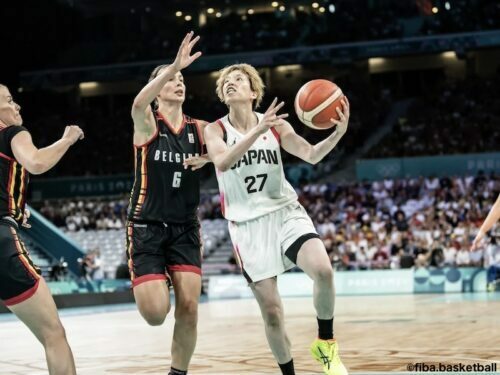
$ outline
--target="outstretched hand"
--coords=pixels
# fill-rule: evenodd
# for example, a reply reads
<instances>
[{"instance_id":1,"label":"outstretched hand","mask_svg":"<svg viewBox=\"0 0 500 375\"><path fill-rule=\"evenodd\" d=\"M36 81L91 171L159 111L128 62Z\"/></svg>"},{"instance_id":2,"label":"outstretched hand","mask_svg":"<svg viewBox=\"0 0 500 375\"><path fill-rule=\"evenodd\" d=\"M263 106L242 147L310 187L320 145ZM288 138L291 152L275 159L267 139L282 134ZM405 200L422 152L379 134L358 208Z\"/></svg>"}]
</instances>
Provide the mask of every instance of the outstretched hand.
<instances>
[{"instance_id":1,"label":"outstretched hand","mask_svg":"<svg viewBox=\"0 0 500 375\"><path fill-rule=\"evenodd\" d=\"M480 230L479 230L475 238L474 239L470 249L472 251L478 250L477 249L482 246L483 238L484 240L485 233Z\"/></svg>"},{"instance_id":2,"label":"outstretched hand","mask_svg":"<svg viewBox=\"0 0 500 375\"><path fill-rule=\"evenodd\" d=\"M262 134L266 132L271 128L277 126L284 124L281 120L288 117L288 113L277 115L277 113L284 105L283 101L277 104L278 99L276 97L269 107L264 114L264 115L257 125L258 131Z\"/></svg>"},{"instance_id":3,"label":"outstretched hand","mask_svg":"<svg viewBox=\"0 0 500 375\"><path fill-rule=\"evenodd\" d=\"M207 156L195 156L185 159L183 163L184 169L188 169L190 166L193 171L201 168L207 163L210 161Z\"/></svg>"},{"instance_id":4,"label":"outstretched hand","mask_svg":"<svg viewBox=\"0 0 500 375\"><path fill-rule=\"evenodd\" d=\"M178 51L176 58L173 63L173 66L179 71L187 67L203 54L199 51L191 55L191 51L200 38L200 36L196 36L193 40L194 32L191 31L186 35L181 44Z\"/></svg>"}]
</instances>

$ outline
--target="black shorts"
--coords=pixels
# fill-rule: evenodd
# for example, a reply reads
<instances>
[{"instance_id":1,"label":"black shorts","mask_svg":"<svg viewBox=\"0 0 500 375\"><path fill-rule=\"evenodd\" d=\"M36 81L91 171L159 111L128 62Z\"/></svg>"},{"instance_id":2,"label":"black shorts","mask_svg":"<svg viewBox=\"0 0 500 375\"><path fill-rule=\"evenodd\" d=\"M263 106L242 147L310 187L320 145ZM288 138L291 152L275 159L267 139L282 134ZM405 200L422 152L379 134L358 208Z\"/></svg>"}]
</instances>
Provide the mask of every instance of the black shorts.
<instances>
[{"instance_id":1,"label":"black shorts","mask_svg":"<svg viewBox=\"0 0 500 375\"><path fill-rule=\"evenodd\" d=\"M201 275L202 244L201 243L199 222L195 221L191 223L181 224L147 223L127 222L127 257L133 287L148 280L166 280L172 272L191 272Z\"/></svg>"},{"instance_id":2,"label":"black shorts","mask_svg":"<svg viewBox=\"0 0 500 375\"><path fill-rule=\"evenodd\" d=\"M24 244L20 239L18 235L17 225L8 222L4 219L0 219L0 297L7 306L15 305L28 299L35 293L38 287L41 276L41 271L38 267L34 265Z\"/></svg>"}]
</instances>

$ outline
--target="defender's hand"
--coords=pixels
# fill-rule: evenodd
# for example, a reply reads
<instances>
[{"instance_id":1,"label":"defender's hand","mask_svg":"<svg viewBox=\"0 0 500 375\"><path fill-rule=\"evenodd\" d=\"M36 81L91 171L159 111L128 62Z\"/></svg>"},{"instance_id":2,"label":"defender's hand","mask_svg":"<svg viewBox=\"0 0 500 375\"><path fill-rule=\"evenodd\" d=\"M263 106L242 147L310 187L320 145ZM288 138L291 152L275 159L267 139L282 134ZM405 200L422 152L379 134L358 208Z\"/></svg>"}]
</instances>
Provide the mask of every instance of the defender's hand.
<instances>
[{"instance_id":1,"label":"defender's hand","mask_svg":"<svg viewBox=\"0 0 500 375\"><path fill-rule=\"evenodd\" d=\"M202 52L197 52L191 56L192 49L201 37L197 36L193 39L194 32L191 31L186 35L179 48L176 58L172 64L177 71L184 69L201 56Z\"/></svg>"}]
</instances>

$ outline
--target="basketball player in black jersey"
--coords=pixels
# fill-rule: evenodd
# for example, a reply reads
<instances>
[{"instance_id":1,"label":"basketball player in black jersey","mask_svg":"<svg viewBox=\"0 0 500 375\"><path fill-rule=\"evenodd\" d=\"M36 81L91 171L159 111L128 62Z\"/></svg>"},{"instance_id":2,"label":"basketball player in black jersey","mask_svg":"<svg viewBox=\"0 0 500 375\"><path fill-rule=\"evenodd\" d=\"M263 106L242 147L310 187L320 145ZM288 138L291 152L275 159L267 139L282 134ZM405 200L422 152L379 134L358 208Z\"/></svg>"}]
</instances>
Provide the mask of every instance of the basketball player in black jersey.
<instances>
[{"instance_id":1,"label":"basketball player in black jersey","mask_svg":"<svg viewBox=\"0 0 500 375\"><path fill-rule=\"evenodd\" d=\"M76 373L72 352L67 342L64 329L60 321L54 301L38 267L34 265L23 243L18 236L19 225L29 227L26 222L29 215L25 209L26 196L29 174L41 174L52 168L76 141L83 138L83 131L77 126L67 126L61 139L49 146L38 150L33 144L31 136L27 129L22 126L23 121L20 113L20 106L14 102L11 94L6 86L0 84L0 297L8 308L21 320L25 323L43 345L45 350L49 373L65 375Z\"/></svg>"},{"instance_id":2,"label":"basketball player in black jersey","mask_svg":"<svg viewBox=\"0 0 500 375\"><path fill-rule=\"evenodd\" d=\"M200 52L191 55L191 50L200 37L193 38L193 32L186 34L173 64L158 66L153 72L148 83L135 98L132 109L132 116L134 124L135 180L131 195L128 211L127 238L127 253L135 300L141 315L152 326L161 325L170 309L168 279L172 280L175 296L175 323L172 347L172 361L170 375L186 374L196 343L198 302L201 291L201 253L200 226L197 216L200 183L197 169L204 165L209 159L203 155L203 144L202 135L207 122L193 119L183 114L182 105L185 99L185 87L181 70L189 65L200 56Z\"/></svg>"}]
</instances>

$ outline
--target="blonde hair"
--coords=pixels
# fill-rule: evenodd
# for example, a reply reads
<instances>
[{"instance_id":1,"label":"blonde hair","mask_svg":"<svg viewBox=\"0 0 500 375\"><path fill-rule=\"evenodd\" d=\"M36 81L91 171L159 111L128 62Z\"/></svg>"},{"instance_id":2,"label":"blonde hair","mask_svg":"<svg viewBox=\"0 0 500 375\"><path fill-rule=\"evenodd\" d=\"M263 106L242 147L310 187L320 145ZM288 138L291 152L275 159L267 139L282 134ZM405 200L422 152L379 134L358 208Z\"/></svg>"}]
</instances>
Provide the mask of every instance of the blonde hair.
<instances>
[{"instance_id":1,"label":"blonde hair","mask_svg":"<svg viewBox=\"0 0 500 375\"><path fill-rule=\"evenodd\" d=\"M252 66L245 63L235 64L227 66L219 71L220 75L216 83L216 92L220 100L220 101L224 103L224 97L223 88L224 82L228 75L232 72L236 70L240 71L247 76L250 82L250 87L252 91L256 93L256 96L254 104L254 108L258 108L263 98L265 86L263 81L256 69Z\"/></svg>"}]
</instances>

